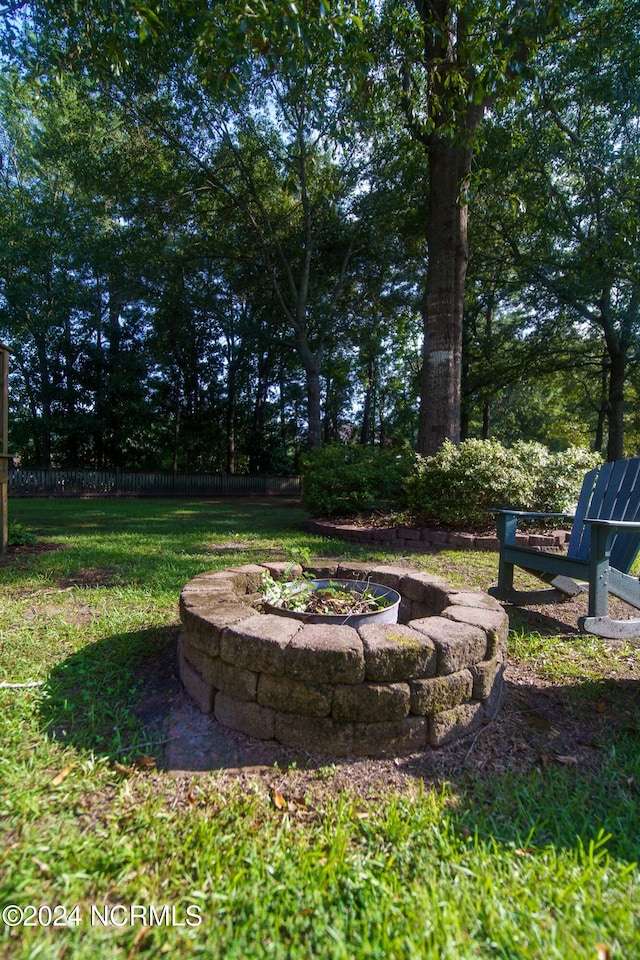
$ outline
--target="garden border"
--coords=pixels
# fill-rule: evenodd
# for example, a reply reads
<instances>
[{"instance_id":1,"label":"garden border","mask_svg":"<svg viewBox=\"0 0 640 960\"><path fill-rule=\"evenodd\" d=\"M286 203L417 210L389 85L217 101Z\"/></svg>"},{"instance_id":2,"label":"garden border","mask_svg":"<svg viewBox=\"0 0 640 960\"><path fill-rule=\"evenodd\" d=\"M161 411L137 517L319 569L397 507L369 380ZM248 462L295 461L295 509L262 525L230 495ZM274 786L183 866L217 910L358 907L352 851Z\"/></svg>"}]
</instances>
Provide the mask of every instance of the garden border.
<instances>
[{"instance_id":1,"label":"garden border","mask_svg":"<svg viewBox=\"0 0 640 960\"><path fill-rule=\"evenodd\" d=\"M306 523L309 531L324 537L388 549L428 552L443 548L499 551L499 541L497 536L491 535L402 526L392 527L371 527L321 519L311 519ZM571 532L563 530L554 530L547 534L535 533L517 533L515 543L519 546L536 548L547 551L564 552Z\"/></svg>"}]
</instances>

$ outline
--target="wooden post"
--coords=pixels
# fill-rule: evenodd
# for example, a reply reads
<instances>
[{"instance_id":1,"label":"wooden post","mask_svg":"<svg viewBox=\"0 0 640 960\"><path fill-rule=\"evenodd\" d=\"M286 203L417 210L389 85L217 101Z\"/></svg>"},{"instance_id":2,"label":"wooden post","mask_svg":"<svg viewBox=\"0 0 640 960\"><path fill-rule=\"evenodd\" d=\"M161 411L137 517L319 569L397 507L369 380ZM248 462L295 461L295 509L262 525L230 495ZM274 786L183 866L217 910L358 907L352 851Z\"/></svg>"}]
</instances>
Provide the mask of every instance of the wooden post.
<instances>
[{"instance_id":1,"label":"wooden post","mask_svg":"<svg viewBox=\"0 0 640 960\"><path fill-rule=\"evenodd\" d=\"M8 451L8 394L9 348L0 343L0 554L4 554L7 548L8 530L8 473L10 458Z\"/></svg>"}]
</instances>

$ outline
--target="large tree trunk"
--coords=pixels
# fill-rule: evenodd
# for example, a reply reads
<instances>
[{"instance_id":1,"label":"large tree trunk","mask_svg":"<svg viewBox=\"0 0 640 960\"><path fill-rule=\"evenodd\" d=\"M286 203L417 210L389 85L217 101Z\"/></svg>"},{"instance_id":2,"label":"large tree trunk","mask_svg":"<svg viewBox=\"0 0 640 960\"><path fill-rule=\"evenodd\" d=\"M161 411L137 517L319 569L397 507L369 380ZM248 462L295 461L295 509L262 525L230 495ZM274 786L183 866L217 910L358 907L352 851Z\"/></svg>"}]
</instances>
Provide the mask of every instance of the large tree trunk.
<instances>
[{"instance_id":1,"label":"large tree trunk","mask_svg":"<svg viewBox=\"0 0 640 960\"><path fill-rule=\"evenodd\" d=\"M319 369L317 364L310 368L306 367L307 402L308 422L308 444L310 449L322 447L322 428L321 401L322 393Z\"/></svg>"},{"instance_id":2,"label":"large tree trunk","mask_svg":"<svg viewBox=\"0 0 640 960\"><path fill-rule=\"evenodd\" d=\"M609 385L607 415L608 427L607 460L612 461L623 458L624 424L624 389L626 374L626 359L624 350L619 349L610 356L611 362L609 376Z\"/></svg>"},{"instance_id":3,"label":"large tree trunk","mask_svg":"<svg viewBox=\"0 0 640 960\"><path fill-rule=\"evenodd\" d=\"M597 415L596 427L594 441L594 451L601 453L604 445L604 436L607 417L609 385L609 365L607 352L605 351L602 358L600 376L600 397Z\"/></svg>"},{"instance_id":4,"label":"large tree trunk","mask_svg":"<svg viewBox=\"0 0 640 960\"><path fill-rule=\"evenodd\" d=\"M312 350L308 342L305 329L301 323L296 326L296 345L305 373L307 401L308 445L310 449L322 447L322 393L320 373L320 367L322 352L322 347Z\"/></svg>"},{"instance_id":5,"label":"large tree trunk","mask_svg":"<svg viewBox=\"0 0 640 960\"><path fill-rule=\"evenodd\" d=\"M617 326L612 315L612 294L613 282L604 285L600 301L600 317L609 358L609 382L607 412L608 438L607 449L607 461L614 461L623 457L624 435L624 388L625 384L628 346L632 341L633 320L636 316L640 297L640 286L632 290L631 301L622 322Z\"/></svg>"},{"instance_id":6,"label":"large tree trunk","mask_svg":"<svg viewBox=\"0 0 640 960\"><path fill-rule=\"evenodd\" d=\"M430 202L427 227L428 255L427 283L422 305L424 341L418 444L418 452L425 456L434 455L447 438L457 444L460 436L460 394L464 287L468 261L467 208L464 197L471 161L471 150L461 145L449 145L433 137L429 150L429 192Z\"/></svg>"},{"instance_id":7,"label":"large tree trunk","mask_svg":"<svg viewBox=\"0 0 640 960\"><path fill-rule=\"evenodd\" d=\"M51 435L52 399L52 389L46 343L44 335L38 339L37 347L38 359L38 369L40 380L40 390L41 390L39 423L37 432L40 439L40 454L37 465L44 469L50 469L52 464L52 439Z\"/></svg>"}]
</instances>

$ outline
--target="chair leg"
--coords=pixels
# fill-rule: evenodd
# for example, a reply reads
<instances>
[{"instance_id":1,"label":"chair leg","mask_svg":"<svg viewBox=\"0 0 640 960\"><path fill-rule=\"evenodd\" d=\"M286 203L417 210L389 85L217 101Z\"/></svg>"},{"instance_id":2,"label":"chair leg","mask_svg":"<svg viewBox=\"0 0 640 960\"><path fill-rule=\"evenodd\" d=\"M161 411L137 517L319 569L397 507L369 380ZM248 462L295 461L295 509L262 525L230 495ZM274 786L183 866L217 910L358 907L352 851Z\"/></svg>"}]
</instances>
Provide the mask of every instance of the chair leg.
<instances>
[{"instance_id":1,"label":"chair leg","mask_svg":"<svg viewBox=\"0 0 640 960\"><path fill-rule=\"evenodd\" d=\"M616 620L608 616L580 617L578 623L580 631L609 639L629 639L640 638L640 619Z\"/></svg>"},{"instance_id":2,"label":"chair leg","mask_svg":"<svg viewBox=\"0 0 640 960\"><path fill-rule=\"evenodd\" d=\"M516 531L517 527L517 519L510 515L500 514L497 519L497 532L500 543L500 547L497 590L503 593L513 593L514 563L509 563L504 560L504 546L515 544Z\"/></svg>"},{"instance_id":3,"label":"chair leg","mask_svg":"<svg viewBox=\"0 0 640 960\"><path fill-rule=\"evenodd\" d=\"M502 591L509 592L513 592L514 568L514 564L505 562L501 555L499 560L497 588Z\"/></svg>"},{"instance_id":4,"label":"chair leg","mask_svg":"<svg viewBox=\"0 0 640 960\"><path fill-rule=\"evenodd\" d=\"M590 618L607 618L608 611L610 558L611 536L610 532L606 529L595 526L592 530L590 558L588 616Z\"/></svg>"},{"instance_id":5,"label":"chair leg","mask_svg":"<svg viewBox=\"0 0 640 960\"><path fill-rule=\"evenodd\" d=\"M487 589L489 594L499 600L523 606L530 604L547 604L564 602L581 589L568 578L562 577L556 577L557 580L566 581L563 588L556 588L555 582L551 584L552 589L533 591L522 591L514 589L513 584L515 564L505 563L501 559L499 563L498 584ZM545 582L552 582L541 576L537 571L532 571L522 568L533 576L537 576ZM573 584L574 590L570 590L568 584Z\"/></svg>"},{"instance_id":6,"label":"chair leg","mask_svg":"<svg viewBox=\"0 0 640 960\"><path fill-rule=\"evenodd\" d=\"M609 590L611 577L615 575L610 566L610 556L613 534L606 529L594 525L592 530L588 616L579 619L579 628L584 632L611 639L630 639L640 637L640 619L616 620L608 615ZM630 602L634 602L630 596Z\"/></svg>"}]
</instances>

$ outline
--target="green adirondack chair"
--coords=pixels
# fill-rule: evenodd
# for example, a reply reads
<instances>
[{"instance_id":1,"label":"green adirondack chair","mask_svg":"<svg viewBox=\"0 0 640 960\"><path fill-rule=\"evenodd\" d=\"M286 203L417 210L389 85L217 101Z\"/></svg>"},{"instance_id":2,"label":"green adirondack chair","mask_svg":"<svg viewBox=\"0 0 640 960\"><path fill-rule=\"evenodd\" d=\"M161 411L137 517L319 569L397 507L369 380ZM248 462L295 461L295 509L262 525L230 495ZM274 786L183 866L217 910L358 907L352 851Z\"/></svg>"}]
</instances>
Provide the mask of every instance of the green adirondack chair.
<instances>
[{"instance_id":1,"label":"green adirondack chair","mask_svg":"<svg viewBox=\"0 0 640 960\"><path fill-rule=\"evenodd\" d=\"M588 590L588 615L579 619L579 626L583 631L610 638L640 637L640 618L617 620L608 615L608 602L610 593L640 610L640 580L628 574L640 549L640 458L606 463L586 474L574 516L506 510L496 510L498 536L500 541L498 584L488 591L494 596L517 604L555 602ZM556 555L515 544L518 520L549 518L573 521L567 555ZM533 574L551 586L550 590L525 592L513 590L514 566Z\"/></svg>"}]
</instances>

